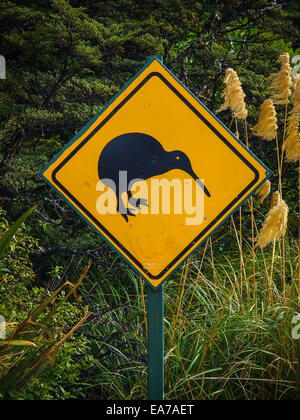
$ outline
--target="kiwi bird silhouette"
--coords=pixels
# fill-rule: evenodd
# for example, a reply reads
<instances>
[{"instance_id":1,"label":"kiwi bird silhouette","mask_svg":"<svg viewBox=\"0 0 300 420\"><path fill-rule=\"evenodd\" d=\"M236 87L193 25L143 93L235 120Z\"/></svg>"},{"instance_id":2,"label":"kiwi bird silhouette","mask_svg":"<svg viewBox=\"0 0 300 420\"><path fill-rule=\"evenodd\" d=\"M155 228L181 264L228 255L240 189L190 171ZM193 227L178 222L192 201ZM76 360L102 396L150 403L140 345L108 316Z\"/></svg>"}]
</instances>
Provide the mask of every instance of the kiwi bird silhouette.
<instances>
[{"instance_id":1,"label":"kiwi bird silhouette","mask_svg":"<svg viewBox=\"0 0 300 420\"><path fill-rule=\"evenodd\" d=\"M135 209L139 209L141 205L147 206L147 200L143 199L134 199L130 190L128 190L128 184L134 179L145 180L154 176L163 174L174 169L179 169L184 171L190 175L199 185L208 197L210 197L209 191L199 179L193 170L189 159L184 152L178 150L167 152L157 140L149 135L141 133L127 133L114 138L105 146L100 155L98 163L98 169L99 179L110 188L114 190L117 200L117 210L124 218L128 223L128 216L135 216L134 210L126 208L121 197L125 191L128 196L128 201ZM120 181L119 176L119 171L127 171L127 182Z\"/></svg>"}]
</instances>

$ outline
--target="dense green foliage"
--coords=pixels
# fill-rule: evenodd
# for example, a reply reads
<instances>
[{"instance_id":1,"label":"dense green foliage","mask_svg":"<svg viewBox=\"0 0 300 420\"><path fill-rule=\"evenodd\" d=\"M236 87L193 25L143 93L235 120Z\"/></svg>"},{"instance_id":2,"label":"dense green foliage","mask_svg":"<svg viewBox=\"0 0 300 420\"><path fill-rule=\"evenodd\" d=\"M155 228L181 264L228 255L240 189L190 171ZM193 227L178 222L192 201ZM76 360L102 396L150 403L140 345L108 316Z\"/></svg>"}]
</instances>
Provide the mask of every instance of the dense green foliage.
<instances>
[{"instance_id":1,"label":"dense green foliage","mask_svg":"<svg viewBox=\"0 0 300 420\"><path fill-rule=\"evenodd\" d=\"M35 206L22 216L8 230L4 210L0 212L1 221L0 226L0 271L1 275L0 288L0 311L6 320L6 340L0 341L0 397L25 399L62 399L79 397L83 396L82 387L78 385L78 376L84 367L88 368L93 365L92 357L88 355L88 349L87 340L82 337L74 338L65 344L65 338L71 325L76 331L76 321L84 312L81 306L67 302L70 292L65 292L65 284L52 294L35 285L35 276L29 256L31 250L37 246L37 241L33 239L22 225L34 210ZM57 354L58 347L60 351L55 372L51 369L42 374L43 370L49 363L53 366L53 356ZM21 386L27 384L26 391L15 393ZM76 355L81 356L81 361L76 363L74 359ZM73 285L68 284L74 294L76 289Z\"/></svg>"},{"instance_id":2,"label":"dense green foliage","mask_svg":"<svg viewBox=\"0 0 300 420\"><path fill-rule=\"evenodd\" d=\"M0 208L0 235L6 226L39 200L40 205L10 245L9 253L0 261L0 314L16 323L22 321L46 293L51 293L67 281L76 282L91 257L93 263L80 289L80 301L66 303L50 325L59 335L71 327L87 305L92 313L88 320L61 349L52 368L49 363L39 376L4 397L20 399L111 398L146 398L146 356L144 304L140 281L123 260L74 213L37 175L42 166L101 109L104 104L143 66L146 56L162 55L165 63L194 94L213 111L220 107L225 69L232 66L238 73L245 92L250 126L257 119L259 104L270 95L269 75L278 70L277 58L281 52L289 52L291 57L300 54L300 9L296 0L283 5L267 0L201 0L121 0L99 1L59 0L3 0L0 9L0 52L7 60L7 80L0 80ZM166 396L170 398L299 398L299 371L296 366L298 360L290 336L292 309L300 311L294 302L287 311L281 297L272 308L266 309L263 302L266 288L263 256L258 256L257 266L261 268L255 309L243 293L235 295L231 304L226 307L221 323L207 350L204 342L214 331L220 308L226 301L226 291L239 275L239 252L231 220L213 236L213 250L216 261L202 248L191 258L182 301L182 311L176 321L177 290L184 278L185 266L172 276L166 288ZM284 165L283 180L286 200L290 208L289 224L290 246L286 265L288 282L292 288L296 275L296 238L298 225L296 164ZM275 143L263 143L250 133L250 147L275 173L272 183L277 184ZM249 209L245 207L244 241L249 245L250 237ZM256 223L260 227L269 204L260 205L255 201L258 210ZM276 297L281 289L280 270L275 269ZM284 108L278 109L279 133L283 132ZM227 127L233 125L230 113L226 112L220 115ZM191 296L196 276L201 279ZM256 377L258 381L246 381L247 377ZM208 376L220 378L203 381ZM241 138L244 129L240 123Z\"/></svg>"}]
</instances>

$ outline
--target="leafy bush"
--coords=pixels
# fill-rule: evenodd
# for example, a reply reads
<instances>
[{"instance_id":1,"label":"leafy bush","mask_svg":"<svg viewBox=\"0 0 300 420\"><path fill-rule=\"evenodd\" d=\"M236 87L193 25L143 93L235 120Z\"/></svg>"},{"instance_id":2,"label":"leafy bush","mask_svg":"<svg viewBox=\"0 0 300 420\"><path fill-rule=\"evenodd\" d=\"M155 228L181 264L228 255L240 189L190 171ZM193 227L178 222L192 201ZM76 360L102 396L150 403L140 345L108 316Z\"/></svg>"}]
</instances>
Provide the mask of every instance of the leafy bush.
<instances>
[{"instance_id":1,"label":"leafy bush","mask_svg":"<svg viewBox=\"0 0 300 420\"><path fill-rule=\"evenodd\" d=\"M66 282L57 290L52 293L40 287L34 287L35 277L29 257L30 252L38 243L28 233L28 229L22 227L22 223L36 207L34 207L18 220L12 227L7 229L4 210L0 210L1 219L0 230L0 254L7 253L0 261L0 313L7 319L7 338L0 341L0 397L18 399L45 399L74 398L82 395L81 386L78 386L79 376L83 369L90 367L93 361L91 357L87 355L87 340L79 335L68 343L67 340L83 323L89 315L82 306L68 301L72 294L76 296L76 289L85 277L88 267L76 284ZM55 374L52 373L55 366Z\"/></svg>"}]
</instances>

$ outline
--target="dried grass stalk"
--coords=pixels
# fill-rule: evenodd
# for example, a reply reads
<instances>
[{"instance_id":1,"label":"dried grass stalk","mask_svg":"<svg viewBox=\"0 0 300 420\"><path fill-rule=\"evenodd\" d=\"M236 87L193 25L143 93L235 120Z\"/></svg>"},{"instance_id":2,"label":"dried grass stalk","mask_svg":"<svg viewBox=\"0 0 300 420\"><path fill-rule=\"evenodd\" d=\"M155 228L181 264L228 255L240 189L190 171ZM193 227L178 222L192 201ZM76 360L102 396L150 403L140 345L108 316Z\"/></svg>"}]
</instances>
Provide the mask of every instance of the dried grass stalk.
<instances>
[{"instance_id":1,"label":"dried grass stalk","mask_svg":"<svg viewBox=\"0 0 300 420\"><path fill-rule=\"evenodd\" d=\"M268 213L264 222L258 238L258 245L262 248L269 244L269 243L279 239L285 236L286 232L288 216L288 207L284 200L281 200L275 207L271 207Z\"/></svg>"},{"instance_id":2,"label":"dried grass stalk","mask_svg":"<svg viewBox=\"0 0 300 420\"><path fill-rule=\"evenodd\" d=\"M252 128L254 134L257 136L269 141L276 137L277 128L277 121L276 112L273 103L272 99L266 99L260 107L260 111L257 124L256 126Z\"/></svg>"},{"instance_id":3,"label":"dried grass stalk","mask_svg":"<svg viewBox=\"0 0 300 420\"><path fill-rule=\"evenodd\" d=\"M236 72L232 69L228 68L225 75L224 82L226 86L222 95L224 98L224 102L222 106L216 111L217 113L230 108L232 112L234 117L240 119L247 119L248 112L246 109L244 100L245 96L240 81Z\"/></svg>"},{"instance_id":4,"label":"dried grass stalk","mask_svg":"<svg viewBox=\"0 0 300 420\"><path fill-rule=\"evenodd\" d=\"M292 70L290 66L289 59L289 54L287 53L280 56L278 60L277 60L281 65L280 71L271 75L272 81L271 88L275 90L275 94L272 97L274 104L284 104L288 103L288 99L291 94L292 80L291 74Z\"/></svg>"},{"instance_id":5,"label":"dried grass stalk","mask_svg":"<svg viewBox=\"0 0 300 420\"><path fill-rule=\"evenodd\" d=\"M271 190L271 185L270 181L266 180L262 185L260 188L258 188L256 192L259 197L259 200L261 204L267 196L268 196Z\"/></svg>"}]
</instances>

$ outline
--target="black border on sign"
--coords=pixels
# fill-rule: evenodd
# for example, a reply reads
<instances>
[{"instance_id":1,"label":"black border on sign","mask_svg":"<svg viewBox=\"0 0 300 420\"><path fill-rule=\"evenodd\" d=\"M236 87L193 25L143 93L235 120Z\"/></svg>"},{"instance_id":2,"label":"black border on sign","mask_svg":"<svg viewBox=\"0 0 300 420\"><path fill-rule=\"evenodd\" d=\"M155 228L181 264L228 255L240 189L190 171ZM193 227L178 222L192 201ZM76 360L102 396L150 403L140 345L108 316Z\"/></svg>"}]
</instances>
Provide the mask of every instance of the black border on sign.
<instances>
[{"instance_id":1,"label":"black border on sign","mask_svg":"<svg viewBox=\"0 0 300 420\"><path fill-rule=\"evenodd\" d=\"M193 247L218 221L225 214L249 191L259 178L259 173L257 169L227 140L216 129L163 75L157 72L152 72L132 90L129 95L120 102L111 112L70 154L56 167L52 173L52 180L83 212L89 219L93 221L98 228L107 235L114 244L133 262L150 278L154 280L158 280L175 265L177 261ZM122 106L126 104L139 89L152 77L157 77L171 89L191 110L247 165L254 174L254 179L230 202L206 228L201 231L197 237L160 272L157 276L153 276L109 231L82 205L58 180L56 176L58 172L95 134L99 130L115 115Z\"/></svg>"}]
</instances>

